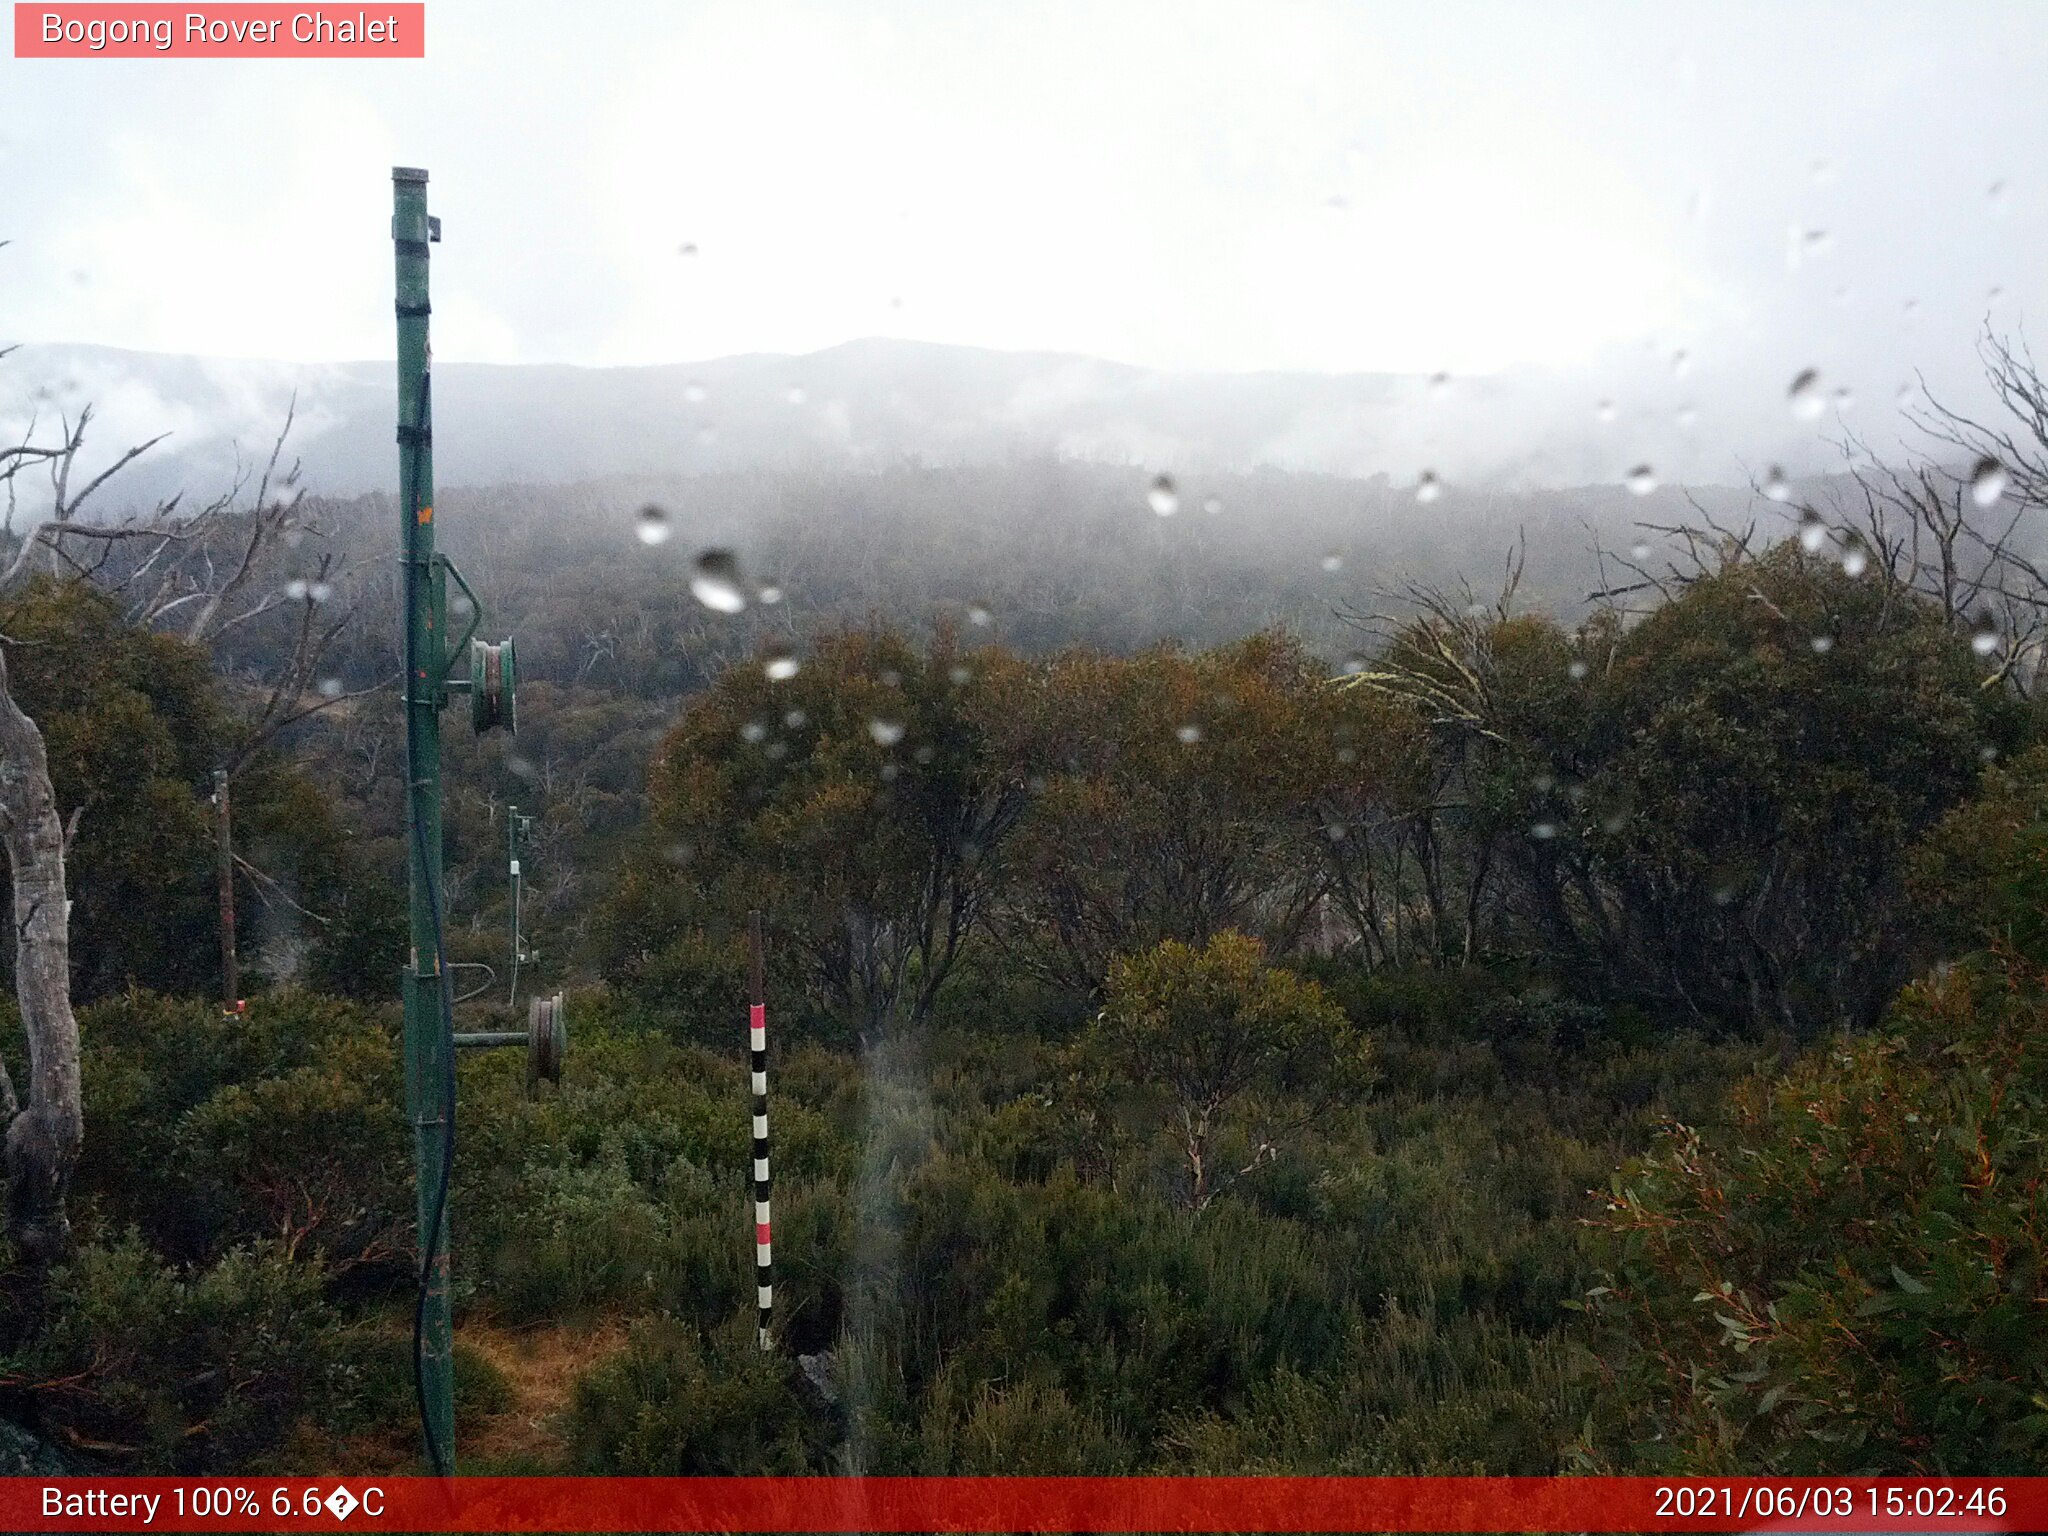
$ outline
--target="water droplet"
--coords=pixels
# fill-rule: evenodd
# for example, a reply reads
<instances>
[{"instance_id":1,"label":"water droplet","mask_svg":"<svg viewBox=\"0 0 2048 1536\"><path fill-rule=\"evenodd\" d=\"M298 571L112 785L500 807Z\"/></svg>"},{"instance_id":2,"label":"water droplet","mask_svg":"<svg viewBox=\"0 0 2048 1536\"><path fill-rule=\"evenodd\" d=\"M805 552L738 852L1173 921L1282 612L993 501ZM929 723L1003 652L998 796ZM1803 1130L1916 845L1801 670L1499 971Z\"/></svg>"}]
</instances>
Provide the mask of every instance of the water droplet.
<instances>
[{"instance_id":1,"label":"water droplet","mask_svg":"<svg viewBox=\"0 0 2048 1536\"><path fill-rule=\"evenodd\" d=\"M1671 359L1671 368L1674 377L1682 379L1690 372L1692 361L1689 351L1681 349L1674 352Z\"/></svg>"},{"instance_id":2,"label":"water droplet","mask_svg":"<svg viewBox=\"0 0 2048 1536\"><path fill-rule=\"evenodd\" d=\"M1791 382L1787 395L1790 408L1795 419L1811 421L1818 419L1824 408L1825 403L1818 370L1808 368L1796 375Z\"/></svg>"},{"instance_id":3,"label":"water droplet","mask_svg":"<svg viewBox=\"0 0 2048 1536\"><path fill-rule=\"evenodd\" d=\"M695 242L686 241L679 244L677 254L682 257L693 257L698 254L699 248Z\"/></svg>"},{"instance_id":4,"label":"water droplet","mask_svg":"<svg viewBox=\"0 0 2048 1536\"><path fill-rule=\"evenodd\" d=\"M1589 664L1581 659L1575 659L1568 666L1568 676L1575 681L1583 680L1589 675L1590 669Z\"/></svg>"},{"instance_id":5,"label":"water droplet","mask_svg":"<svg viewBox=\"0 0 2048 1536\"><path fill-rule=\"evenodd\" d=\"M1903 301L1902 312L1905 318L1909 321L1916 319L1920 310L1920 302L1915 298L1908 298Z\"/></svg>"},{"instance_id":6,"label":"water droplet","mask_svg":"<svg viewBox=\"0 0 2048 1536\"><path fill-rule=\"evenodd\" d=\"M332 588L330 584L324 581L315 580L307 586L306 595L312 603L324 603L332 596Z\"/></svg>"},{"instance_id":7,"label":"water droplet","mask_svg":"<svg viewBox=\"0 0 2048 1536\"><path fill-rule=\"evenodd\" d=\"M770 681L786 681L796 676L801 665L795 654L787 651L771 652L764 663L764 673Z\"/></svg>"},{"instance_id":8,"label":"water droplet","mask_svg":"<svg viewBox=\"0 0 2048 1536\"><path fill-rule=\"evenodd\" d=\"M1639 541L1631 545L1630 552L1631 558L1637 561L1647 560L1652 552L1651 547L1647 542Z\"/></svg>"},{"instance_id":9,"label":"water droplet","mask_svg":"<svg viewBox=\"0 0 2048 1536\"><path fill-rule=\"evenodd\" d=\"M1864 575L1868 569L1869 563L1868 552L1858 543L1844 551L1841 562L1844 573L1851 578L1858 578Z\"/></svg>"},{"instance_id":10,"label":"water droplet","mask_svg":"<svg viewBox=\"0 0 2048 1536\"><path fill-rule=\"evenodd\" d=\"M807 714L802 709L792 709L783 716L783 725L790 730L801 730L808 722Z\"/></svg>"},{"instance_id":11,"label":"water droplet","mask_svg":"<svg viewBox=\"0 0 2048 1536\"><path fill-rule=\"evenodd\" d=\"M1425 470L1418 479L1415 490L1415 499L1422 504L1432 503L1439 499L1442 493L1442 486L1438 476L1432 471Z\"/></svg>"},{"instance_id":12,"label":"water droplet","mask_svg":"<svg viewBox=\"0 0 2048 1536\"><path fill-rule=\"evenodd\" d=\"M978 627L988 627L992 622L992 615L986 608L979 606L973 606L968 609L968 618L970 623Z\"/></svg>"},{"instance_id":13,"label":"water droplet","mask_svg":"<svg viewBox=\"0 0 2048 1536\"><path fill-rule=\"evenodd\" d=\"M1534 839L1544 841L1554 839L1558 834L1558 828L1555 823L1546 821L1536 823L1529 828L1529 835Z\"/></svg>"},{"instance_id":14,"label":"water droplet","mask_svg":"<svg viewBox=\"0 0 2048 1536\"><path fill-rule=\"evenodd\" d=\"M806 402L807 394L805 388L800 384L791 384L786 391L785 398L790 405L800 405Z\"/></svg>"},{"instance_id":15,"label":"water droplet","mask_svg":"<svg viewBox=\"0 0 2048 1536\"><path fill-rule=\"evenodd\" d=\"M667 512L660 506L650 503L641 507L636 515L635 524L635 534L643 545L652 546L662 544L670 537L672 530Z\"/></svg>"},{"instance_id":16,"label":"water droplet","mask_svg":"<svg viewBox=\"0 0 2048 1536\"><path fill-rule=\"evenodd\" d=\"M878 718L869 721L869 731L872 738L877 744L886 747L894 746L901 741L905 733L905 727L899 722Z\"/></svg>"},{"instance_id":17,"label":"water droplet","mask_svg":"<svg viewBox=\"0 0 2048 1536\"><path fill-rule=\"evenodd\" d=\"M685 384L684 395L686 401L693 404L703 403L707 397L707 391L704 385L700 382L692 380Z\"/></svg>"},{"instance_id":18,"label":"water droplet","mask_svg":"<svg viewBox=\"0 0 2048 1536\"><path fill-rule=\"evenodd\" d=\"M2007 202L2007 183L2002 179L1992 181L1987 190L1987 196L1993 206L1994 212L2004 213Z\"/></svg>"},{"instance_id":19,"label":"water droplet","mask_svg":"<svg viewBox=\"0 0 2048 1536\"><path fill-rule=\"evenodd\" d=\"M318 691L324 698L335 698L340 696L344 690L343 680L338 677L329 677L319 680Z\"/></svg>"},{"instance_id":20,"label":"water droplet","mask_svg":"<svg viewBox=\"0 0 2048 1536\"><path fill-rule=\"evenodd\" d=\"M1802 550L1809 554L1816 553L1822 548L1828 537L1827 527L1818 514L1810 509L1806 509L1799 519L1798 540Z\"/></svg>"},{"instance_id":21,"label":"water droplet","mask_svg":"<svg viewBox=\"0 0 2048 1536\"><path fill-rule=\"evenodd\" d=\"M1610 399L1602 399L1596 404L1595 411L1597 420L1603 423L1611 423L1616 419L1617 409L1615 402Z\"/></svg>"},{"instance_id":22,"label":"water droplet","mask_svg":"<svg viewBox=\"0 0 2048 1536\"><path fill-rule=\"evenodd\" d=\"M1203 511L1209 515L1216 515L1222 512L1224 504L1219 495L1209 495L1203 502Z\"/></svg>"},{"instance_id":23,"label":"water droplet","mask_svg":"<svg viewBox=\"0 0 2048 1536\"><path fill-rule=\"evenodd\" d=\"M1854 406L1854 396L1851 390L1846 386L1841 386L1834 391L1833 400L1836 410L1841 413L1848 410Z\"/></svg>"},{"instance_id":24,"label":"water droplet","mask_svg":"<svg viewBox=\"0 0 2048 1536\"><path fill-rule=\"evenodd\" d=\"M1657 489L1658 481L1653 467L1645 463L1636 466L1628 472L1625 482L1628 490L1637 496L1647 496Z\"/></svg>"},{"instance_id":25,"label":"water droplet","mask_svg":"<svg viewBox=\"0 0 2048 1536\"><path fill-rule=\"evenodd\" d=\"M1994 746L1987 744L1979 749L1978 756L1980 760L1987 763L1996 759L1999 754L1998 749Z\"/></svg>"},{"instance_id":26,"label":"water droplet","mask_svg":"<svg viewBox=\"0 0 2048 1536\"><path fill-rule=\"evenodd\" d=\"M766 738L767 728L765 723L757 719L748 721L742 728L740 734L743 740L750 744L757 744Z\"/></svg>"},{"instance_id":27,"label":"water droplet","mask_svg":"<svg viewBox=\"0 0 2048 1536\"><path fill-rule=\"evenodd\" d=\"M1815 228L1804 231L1799 243L1807 255L1822 255L1832 247L1832 237L1830 232L1824 229Z\"/></svg>"},{"instance_id":28,"label":"water droplet","mask_svg":"<svg viewBox=\"0 0 2048 1536\"><path fill-rule=\"evenodd\" d=\"M739 581L738 561L730 550L714 548L705 550L697 556L689 585L692 595L705 606L718 612L730 614L742 611L747 603Z\"/></svg>"},{"instance_id":29,"label":"water droplet","mask_svg":"<svg viewBox=\"0 0 2048 1536\"><path fill-rule=\"evenodd\" d=\"M1323 556L1321 562L1321 569L1327 573L1335 573L1342 569L1343 561L1342 555L1334 551Z\"/></svg>"},{"instance_id":30,"label":"water droplet","mask_svg":"<svg viewBox=\"0 0 2048 1536\"><path fill-rule=\"evenodd\" d=\"M1445 398L1450 393L1451 377L1447 372L1438 372L1432 376L1429 382L1429 390L1432 398L1438 400Z\"/></svg>"},{"instance_id":31,"label":"water droplet","mask_svg":"<svg viewBox=\"0 0 2048 1536\"><path fill-rule=\"evenodd\" d=\"M1996 618L1989 609L1980 611L1973 621L1973 631L1970 642L1973 652L1979 656L1989 656L1999 648L2001 639Z\"/></svg>"},{"instance_id":32,"label":"water droplet","mask_svg":"<svg viewBox=\"0 0 2048 1536\"><path fill-rule=\"evenodd\" d=\"M1790 500L1793 493L1792 488L1781 466L1772 465L1767 474L1763 488L1764 496L1773 502L1784 503Z\"/></svg>"},{"instance_id":33,"label":"water droplet","mask_svg":"<svg viewBox=\"0 0 2048 1536\"><path fill-rule=\"evenodd\" d=\"M964 665L956 665L949 669L949 681L956 687L963 687L972 681L973 674L971 669Z\"/></svg>"},{"instance_id":34,"label":"water droplet","mask_svg":"<svg viewBox=\"0 0 2048 1536\"><path fill-rule=\"evenodd\" d=\"M305 599L308 594L308 584L304 579L297 578L287 581L285 592L288 599L296 601Z\"/></svg>"},{"instance_id":35,"label":"water droplet","mask_svg":"<svg viewBox=\"0 0 2048 1536\"><path fill-rule=\"evenodd\" d=\"M1340 665L1340 674L1346 676L1356 676L1364 672L1367 668L1368 663L1366 658L1361 655L1353 654L1345 658Z\"/></svg>"},{"instance_id":36,"label":"water droplet","mask_svg":"<svg viewBox=\"0 0 2048 1536\"><path fill-rule=\"evenodd\" d=\"M1827 654L1833 647L1834 642L1832 637L1827 635L1815 635L1810 642L1811 649L1817 654Z\"/></svg>"},{"instance_id":37,"label":"water droplet","mask_svg":"<svg viewBox=\"0 0 2048 1536\"><path fill-rule=\"evenodd\" d=\"M1685 430L1690 430L1697 424L1698 414L1697 407L1688 403L1679 408L1675 414L1675 421L1677 426Z\"/></svg>"},{"instance_id":38,"label":"water droplet","mask_svg":"<svg viewBox=\"0 0 2048 1536\"><path fill-rule=\"evenodd\" d=\"M785 596L784 590L778 585L770 584L760 588L757 594L757 600L765 606L773 606L783 601Z\"/></svg>"},{"instance_id":39,"label":"water droplet","mask_svg":"<svg viewBox=\"0 0 2048 1536\"><path fill-rule=\"evenodd\" d=\"M1988 456L1979 459L1973 468L1970 479L1971 500L1979 507L1988 508L2000 500L2010 485L2010 474L1999 460Z\"/></svg>"},{"instance_id":40,"label":"water droplet","mask_svg":"<svg viewBox=\"0 0 2048 1536\"><path fill-rule=\"evenodd\" d=\"M1176 513L1179 507L1179 495L1173 479L1168 474L1160 473L1151 483L1147 492L1147 502L1153 512L1161 517L1170 516Z\"/></svg>"},{"instance_id":41,"label":"water droplet","mask_svg":"<svg viewBox=\"0 0 2048 1536\"><path fill-rule=\"evenodd\" d=\"M1179 726L1175 733L1178 740L1183 744L1191 745L1199 742L1202 738L1202 731L1198 725L1190 723Z\"/></svg>"}]
</instances>

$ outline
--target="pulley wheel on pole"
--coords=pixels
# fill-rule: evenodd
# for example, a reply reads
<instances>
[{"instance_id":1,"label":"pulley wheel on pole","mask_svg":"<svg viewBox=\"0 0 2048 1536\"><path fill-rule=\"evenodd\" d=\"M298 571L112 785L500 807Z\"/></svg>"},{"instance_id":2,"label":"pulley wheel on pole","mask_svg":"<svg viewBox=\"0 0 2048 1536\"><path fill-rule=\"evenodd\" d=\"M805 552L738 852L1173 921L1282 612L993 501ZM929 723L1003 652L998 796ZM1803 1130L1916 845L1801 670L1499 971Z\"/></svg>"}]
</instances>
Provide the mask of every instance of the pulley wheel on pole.
<instances>
[{"instance_id":1,"label":"pulley wheel on pole","mask_svg":"<svg viewBox=\"0 0 2048 1536\"><path fill-rule=\"evenodd\" d=\"M479 734L501 726L510 734L516 735L516 672L514 642L508 638L499 645L473 639L470 646L470 695L473 728Z\"/></svg>"},{"instance_id":2,"label":"pulley wheel on pole","mask_svg":"<svg viewBox=\"0 0 2048 1536\"><path fill-rule=\"evenodd\" d=\"M527 1084L529 1093L537 1093L542 1080L559 1085L567 1043L566 1015L562 993L550 997L535 997L530 1002L527 1041Z\"/></svg>"}]
</instances>

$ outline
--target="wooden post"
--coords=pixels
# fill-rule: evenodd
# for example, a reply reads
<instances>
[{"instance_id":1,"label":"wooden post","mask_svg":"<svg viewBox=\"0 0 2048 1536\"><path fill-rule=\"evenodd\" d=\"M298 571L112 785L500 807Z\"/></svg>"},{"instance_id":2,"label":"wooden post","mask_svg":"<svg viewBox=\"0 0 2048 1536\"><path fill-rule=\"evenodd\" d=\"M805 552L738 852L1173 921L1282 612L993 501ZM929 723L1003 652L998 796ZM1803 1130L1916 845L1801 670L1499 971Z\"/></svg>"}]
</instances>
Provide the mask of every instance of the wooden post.
<instances>
[{"instance_id":1,"label":"wooden post","mask_svg":"<svg viewBox=\"0 0 2048 1536\"><path fill-rule=\"evenodd\" d=\"M240 1009L229 776L225 769L216 769L213 776L217 848L217 880L224 1011L234 1012Z\"/></svg>"}]
</instances>

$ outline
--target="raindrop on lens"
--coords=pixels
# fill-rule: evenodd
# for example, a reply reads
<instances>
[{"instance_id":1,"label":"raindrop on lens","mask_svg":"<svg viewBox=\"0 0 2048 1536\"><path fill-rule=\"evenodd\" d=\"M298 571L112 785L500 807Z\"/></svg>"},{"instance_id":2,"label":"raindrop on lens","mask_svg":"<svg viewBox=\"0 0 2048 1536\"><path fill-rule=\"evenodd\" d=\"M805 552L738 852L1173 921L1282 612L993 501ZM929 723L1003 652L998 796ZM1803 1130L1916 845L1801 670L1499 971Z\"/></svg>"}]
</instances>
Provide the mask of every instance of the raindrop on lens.
<instances>
[{"instance_id":1,"label":"raindrop on lens","mask_svg":"<svg viewBox=\"0 0 2048 1536\"><path fill-rule=\"evenodd\" d=\"M761 587L757 594L757 600L765 606L772 606L781 602L785 595L781 587L773 584Z\"/></svg>"},{"instance_id":2,"label":"raindrop on lens","mask_svg":"<svg viewBox=\"0 0 2048 1536\"><path fill-rule=\"evenodd\" d=\"M764 740L767 734L767 726L760 720L751 720L744 725L740 733L743 740L750 744L756 744Z\"/></svg>"},{"instance_id":3,"label":"raindrop on lens","mask_svg":"<svg viewBox=\"0 0 2048 1536\"><path fill-rule=\"evenodd\" d=\"M1987 456L1979 459L1973 468L1970 479L1971 500L1980 508L1988 508L2000 500L2008 488L2010 481L2009 473L1999 460Z\"/></svg>"},{"instance_id":4,"label":"raindrop on lens","mask_svg":"<svg viewBox=\"0 0 2048 1536\"><path fill-rule=\"evenodd\" d=\"M1824 635L1813 636L1810 643L1812 650L1817 654L1825 654L1832 650L1834 642L1831 636Z\"/></svg>"},{"instance_id":5,"label":"raindrop on lens","mask_svg":"<svg viewBox=\"0 0 2048 1536\"><path fill-rule=\"evenodd\" d=\"M292 600L302 600L308 595L309 585L304 579L292 579L286 585L285 591L288 598Z\"/></svg>"},{"instance_id":6,"label":"raindrop on lens","mask_svg":"<svg viewBox=\"0 0 2048 1536\"><path fill-rule=\"evenodd\" d=\"M1448 395L1451 383L1450 375L1446 372L1439 372L1432 376L1429 382L1430 393L1433 399L1441 400Z\"/></svg>"},{"instance_id":7,"label":"raindrop on lens","mask_svg":"<svg viewBox=\"0 0 2048 1536\"><path fill-rule=\"evenodd\" d=\"M1575 681L1585 679L1589 674L1590 669L1588 663L1583 660L1573 660L1568 666L1568 676Z\"/></svg>"},{"instance_id":8,"label":"raindrop on lens","mask_svg":"<svg viewBox=\"0 0 2048 1536\"><path fill-rule=\"evenodd\" d=\"M701 382L691 381L685 385L684 396L686 401L693 404L703 403L707 397L707 392L705 387Z\"/></svg>"},{"instance_id":9,"label":"raindrop on lens","mask_svg":"<svg viewBox=\"0 0 2048 1536\"><path fill-rule=\"evenodd\" d=\"M978 606L969 607L968 616L970 623L978 627L988 627L992 621L992 616L986 608Z\"/></svg>"},{"instance_id":10,"label":"raindrop on lens","mask_svg":"<svg viewBox=\"0 0 2048 1536\"><path fill-rule=\"evenodd\" d=\"M1807 369L1796 375L1789 386L1787 398L1793 415L1797 419L1810 421L1818 419L1824 408L1825 402L1818 371L1814 369Z\"/></svg>"},{"instance_id":11,"label":"raindrop on lens","mask_svg":"<svg viewBox=\"0 0 2048 1536\"><path fill-rule=\"evenodd\" d=\"M1987 610L1980 613L1975 619L1970 643L1974 653L1980 656L1989 656L1999 648L2000 638L1995 617Z\"/></svg>"},{"instance_id":12,"label":"raindrop on lens","mask_svg":"<svg viewBox=\"0 0 2048 1536\"><path fill-rule=\"evenodd\" d=\"M714 548L705 550L697 556L689 585L692 595L705 606L715 611L729 614L741 612L747 604L740 586L737 559L730 550Z\"/></svg>"},{"instance_id":13,"label":"raindrop on lens","mask_svg":"<svg viewBox=\"0 0 2048 1536\"><path fill-rule=\"evenodd\" d=\"M878 718L870 721L869 730L872 739L879 745L886 747L893 746L902 740L906 729L901 723Z\"/></svg>"},{"instance_id":14,"label":"raindrop on lens","mask_svg":"<svg viewBox=\"0 0 2048 1536\"><path fill-rule=\"evenodd\" d=\"M672 531L668 515L660 506L651 503L642 506L636 515L635 526L636 536L643 545L652 546L664 543L670 536Z\"/></svg>"},{"instance_id":15,"label":"raindrop on lens","mask_svg":"<svg viewBox=\"0 0 2048 1536\"><path fill-rule=\"evenodd\" d=\"M1203 509L1206 514L1213 515L1220 514L1223 509L1223 501L1219 496L1211 495L1204 500Z\"/></svg>"},{"instance_id":16,"label":"raindrop on lens","mask_svg":"<svg viewBox=\"0 0 2048 1536\"><path fill-rule=\"evenodd\" d=\"M1426 504L1434 502L1439 499L1442 493L1441 483L1435 472L1425 470L1419 478L1415 490L1415 499L1420 503Z\"/></svg>"},{"instance_id":17,"label":"raindrop on lens","mask_svg":"<svg viewBox=\"0 0 2048 1536\"><path fill-rule=\"evenodd\" d=\"M1845 574L1852 578L1860 577L1867 571L1869 562L1867 552L1859 545L1851 547L1844 552L1842 559L1842 567Z\"/></svg>"},{"instance_id":18,"label":"raindrop on lens","mask_svg":"<svg viewBox=\"0 0 2048 1536\"><path fill-rule=\"evenodd\" d=\"M1658 482L1654 469L1648 463L1636 465L1628 472L1625 482L1629 491L1637 496L1647 496L1657 488Z\"/></svg>"},{"instance_id":19,"label":"raindrop on lens","mask_svg":"<svg viewBox=\"0 0 2048 1536\"><path fill-rule=\"evenodd\" d=\"M791 384L786 391L786 400L791 405L800 405L804 403L807 397L805 388L799 384Z\"/></svg>"},{"instance_id":20,"label":"raindrop on lens","mask_svg":"<svg viewBox=\"0 0 2048 1536\"><path fill-rule=\"evenodd\" d=\"M1632 559L1639 561L1647 559L1652 552L1649 543L1639 541L1631 546L1630 553Z\"/></svg>"},{"instance_id":21,"label":"raindrop on lens","mask_svg":"<svg viewBox=\"0 0 2048 1536\"><path fill-rule=\"evenodd\" d=\"M318 691L323 697L330 698L339 697L344 688L343 680L338 677L329 677L321 680L318 686Z\"/></svg>"},{"instance_id":22,"label":"raindrop on lens","mask_svg":"<svg viewBox=\"0 0 2048 1536\"><path fill-rule=\"evenodd\" d=\"M1801 548L1809 554L1818 552L1827 540L1827 527L1817 513L1807 509L1801 516L1798 533L1798 538Z\"/></svg>"},{"instance_id":23,"label":"raindrop on lens","mask_svg":"<svg viewBox=\"0 0 2048 1536\"><path fill-rule=\"evenodd\" d=\"M1176 729L1176 737L1183 744L1194 744L1199 742L1203 736L1199 726L1192 724L1184 724Z\"/></svg>"},{"instance_id":24,"label":"raindrop on lens","mask_svg":"<svg viewBox=\"0 0 2048 1536\"><path fill-rule=\"evenodd\" d=\"M1555 838L1559 830L1554 823L1545 821L1534 824L1530 829L1530 836L1535 839L1548 841Z\"/></svg>"},{"instance_id":25,"label":"raindrop on lens","mask_svg":"<svg viewBox=\"0 0 2048 1536\"><path fill-rule=\"evenodd\" d=\"M1596 418L1603 423L1610 423L1615 420L1617 412L1616 404L1610 399L1603 399L1596 404Z\"/></svg>"},{"instance_id":26,"label":"raindrop on lens","mask_svg":"<svg viewBox=\"0 0 2048 1536\"><path fill-rule=\"evenodd\" d=\"M1147 502L1153 512L1162 517L1174 515L1179 507L1179 496L1173 480L1169 475L1162 473L1152 481L1147 493Z\"/></svg>"},{"instance_id":27,"label":"raindrop on lens","mask_svg":"<svg viewBox=\"0 0 2048 1536\"><path fill-rule=\"evenodd\" d=\"M1784 503L1792 498L1792 488L1782 469L1774 464L1768 472L1763 489L1765 497L1773 502Z\"/></svg>"},{"instance_id":28,"label":"raindrop on lens","mask_svg":"<svg viewBox=\"0 0 2048 1536\"><path fill-rule=\"evenodd\" d=\"M1334 573L1340 570L1343 563L1342 556L1334 551L1325 555L1320 562L1322 570L1327 573Z\"/></svg>"},{"instance_id":29,"label":"raindrop on lens","mask_svg":"<svg viewBox=\"0 0 2048 1536\"><path fill-rule=\"evenodd\" d=\"M784 651L771 654L764 663L764 673L770 681L785 681L797 675L800 665L797 657L792 653Z\"/></svg>"}]
</instances>

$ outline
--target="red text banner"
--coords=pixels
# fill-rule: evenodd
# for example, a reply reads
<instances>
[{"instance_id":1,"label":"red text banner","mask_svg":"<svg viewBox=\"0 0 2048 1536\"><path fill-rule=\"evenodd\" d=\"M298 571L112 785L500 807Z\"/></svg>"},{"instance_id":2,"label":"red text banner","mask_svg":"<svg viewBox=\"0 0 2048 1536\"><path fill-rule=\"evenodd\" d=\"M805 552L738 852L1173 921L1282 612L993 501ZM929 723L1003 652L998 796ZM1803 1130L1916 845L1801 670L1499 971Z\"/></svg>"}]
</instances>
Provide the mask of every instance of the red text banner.
<instances>
[{"instance_id":1,"label":"red text banner","mask_svg":"<svg viewBox=\"0 0 2048 1536\"><path fill-rule=\"evenodd\" d=\"M14 54L18 58L424 58L425 4L413 3L320 6L265 3L198 4L20 3L14 4Z\"/></svg>"},{"instance_id":2,"label":"red text banner","mask_svg":"<svg viewBox=\"0 0 2048 1536\"><path fill-rule=\"evenodd\" d=\"M1058 1478L490 1478L456 1479L350 1477L341 1479L0 1478L0 1528L7 1531L802 1532L1327 1532L1986 1531L2048 1529L2048 1478Z\"/></svg>"}]
</instances>

